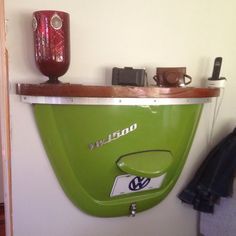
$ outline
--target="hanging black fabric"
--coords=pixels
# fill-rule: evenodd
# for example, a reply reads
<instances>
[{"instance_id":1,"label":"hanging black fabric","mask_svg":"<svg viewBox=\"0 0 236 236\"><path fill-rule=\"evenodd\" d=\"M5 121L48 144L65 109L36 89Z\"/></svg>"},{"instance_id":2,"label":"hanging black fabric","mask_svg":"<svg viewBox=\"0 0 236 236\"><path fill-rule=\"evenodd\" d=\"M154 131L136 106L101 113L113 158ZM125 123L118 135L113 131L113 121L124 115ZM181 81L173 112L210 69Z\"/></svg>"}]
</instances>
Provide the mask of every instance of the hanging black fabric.
<instances>
[{"instance_id":1,"label":"hanging black fabric","mask_svg":"<svg viewBox=\"0 0 236 236\"><path fill-rule=\"evenodd\" d=\"M193 178L187 186L178 196L185 203L193 205L194 209L202 212L213 213L214 211L214 204L222 197L227 197L232 194L233 182L236 170L236 127L234 131L227 136L218 144L212 149L197 171Z\"/></svg>"}]
</instances>

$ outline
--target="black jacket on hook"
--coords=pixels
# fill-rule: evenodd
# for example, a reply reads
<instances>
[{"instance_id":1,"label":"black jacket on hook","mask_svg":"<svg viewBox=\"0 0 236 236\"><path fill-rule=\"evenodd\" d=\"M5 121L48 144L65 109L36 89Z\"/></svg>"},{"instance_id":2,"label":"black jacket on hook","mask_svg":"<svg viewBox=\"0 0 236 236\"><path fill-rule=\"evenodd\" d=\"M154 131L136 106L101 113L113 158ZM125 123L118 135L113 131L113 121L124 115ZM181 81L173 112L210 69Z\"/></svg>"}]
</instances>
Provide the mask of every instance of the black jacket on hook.
<instances>
[{"instance_id":1,"label":"black jacket on hook","mask_svg":"<svg viewBox=\"0 0 236 236\"><path fill-rule=\"evenodd\" d=\"M236 127L234 131L227 136L218 144L212 149L197 171L194 177L182 192L177 196L184 202L193 205L194 209L202 212L213 213L214 211L214 204L222 197L227 197L232 194L233 182L236 170Z\"/></svg>"}]
</instances>

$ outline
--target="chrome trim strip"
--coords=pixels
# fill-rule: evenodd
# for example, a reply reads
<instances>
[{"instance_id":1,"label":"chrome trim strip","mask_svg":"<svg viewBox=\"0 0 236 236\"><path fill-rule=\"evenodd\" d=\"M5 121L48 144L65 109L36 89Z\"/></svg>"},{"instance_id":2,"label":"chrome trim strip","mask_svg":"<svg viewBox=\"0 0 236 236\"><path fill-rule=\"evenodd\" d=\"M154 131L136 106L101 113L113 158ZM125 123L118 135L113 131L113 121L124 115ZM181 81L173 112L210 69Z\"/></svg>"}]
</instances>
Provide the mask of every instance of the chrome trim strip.
<instances>
[{"instance_id":1,"label":"chrome trim strip","mask_svg":"<svg viewBox=\"0 0 236 236\"><path fill-rule=\"evenodd\" d=\"M197 104L208 103L212 101L212 98L113 98L91 97L60 97L38 96L29 96L21 95L21 101L26 103L37 104L50 104L73 105L126 105L137 106L154 105L152 106L159 105L172 105Z\"/></svg>"}]
</instances>

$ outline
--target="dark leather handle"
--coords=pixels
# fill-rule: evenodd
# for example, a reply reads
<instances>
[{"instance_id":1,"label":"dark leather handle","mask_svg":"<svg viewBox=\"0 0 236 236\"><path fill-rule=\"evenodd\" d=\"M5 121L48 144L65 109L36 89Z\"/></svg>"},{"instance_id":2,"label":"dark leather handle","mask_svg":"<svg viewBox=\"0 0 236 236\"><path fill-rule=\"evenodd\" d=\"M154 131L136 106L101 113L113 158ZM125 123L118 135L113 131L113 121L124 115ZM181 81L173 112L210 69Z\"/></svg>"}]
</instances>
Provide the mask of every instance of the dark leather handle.
<instances>
[{"instance_id":1,"label":"dark leather handle","mask_svg":"<svg viewBox=\"0 0 236 236\"><path fill-rule=\"evenodd\" d=\"M184 81L185 85L187 85L191 83L192 81L192 77L186 74L184 74L184 77L188 78L190 80L187 82Z\"/></svg>"},{"instance_id":2,"label":"dark leather handle","mask_svg":"<svg viewBox=\"0 0 236 236\"><path fill-rule=\"evenodd\" d=\"M159 78L156 74L153 78L156 82L157 84L159 82Z\"/></svg>"}]
</instances>

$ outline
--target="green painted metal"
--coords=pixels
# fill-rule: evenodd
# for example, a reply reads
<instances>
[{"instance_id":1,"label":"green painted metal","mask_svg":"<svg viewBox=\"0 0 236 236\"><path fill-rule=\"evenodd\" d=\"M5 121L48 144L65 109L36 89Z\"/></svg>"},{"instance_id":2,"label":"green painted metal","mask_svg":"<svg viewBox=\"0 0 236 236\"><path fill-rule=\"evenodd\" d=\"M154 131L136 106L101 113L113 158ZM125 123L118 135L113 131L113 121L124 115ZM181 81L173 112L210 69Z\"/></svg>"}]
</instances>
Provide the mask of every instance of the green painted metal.
<instances>
[{"instance_id":1,"label":"green painted metal","mask_svg":"<svg viewBox=\"0 0 236 236\"><path fill-rule=\"evenodd\" d=\"M202 104L186 105L148 106L72 105L46 105L36 104L34 108L36 120L41 137L49 159L56 175L64 191L74 204L81 209L89 214L97 216L106 217L129 215L130 203L136 203L138 212L145 210L154 206L160 202L169 192L173 187L179 176L186 160L195 132L202 109ZM165 177L160 188L145 191L141 191L112 197L110 195L116 177L126 174L117 164L125 156L136 153L143 153L150 151L166 151L172 154L170 166L166 169ZM151 164L149 162L144 169L147 170ZM167 160L162 169L168 166ZM154 161L152 165L160 163L158 161ZM136 127L132 130L130 127ZM170 157L166 156L169 161ZM142 165L146 165L144 161Z\"/></svg>"},{"instance_id":2,"label":"green painted metal","mask_svg":"<svg viewBox=\"0 0 236 236\"><path fill-rule=\"evenodd\" d=\"M171 165L172 161L173 161L173 157L170 152L166 151L147 151L145 152L134 153L132 154L126 155L120 158L120 159L117 163L118 166L123 172L137 176L141 176L143 177L150 178L157 177L165 173Z\"/></svg>"}]
</instances>

